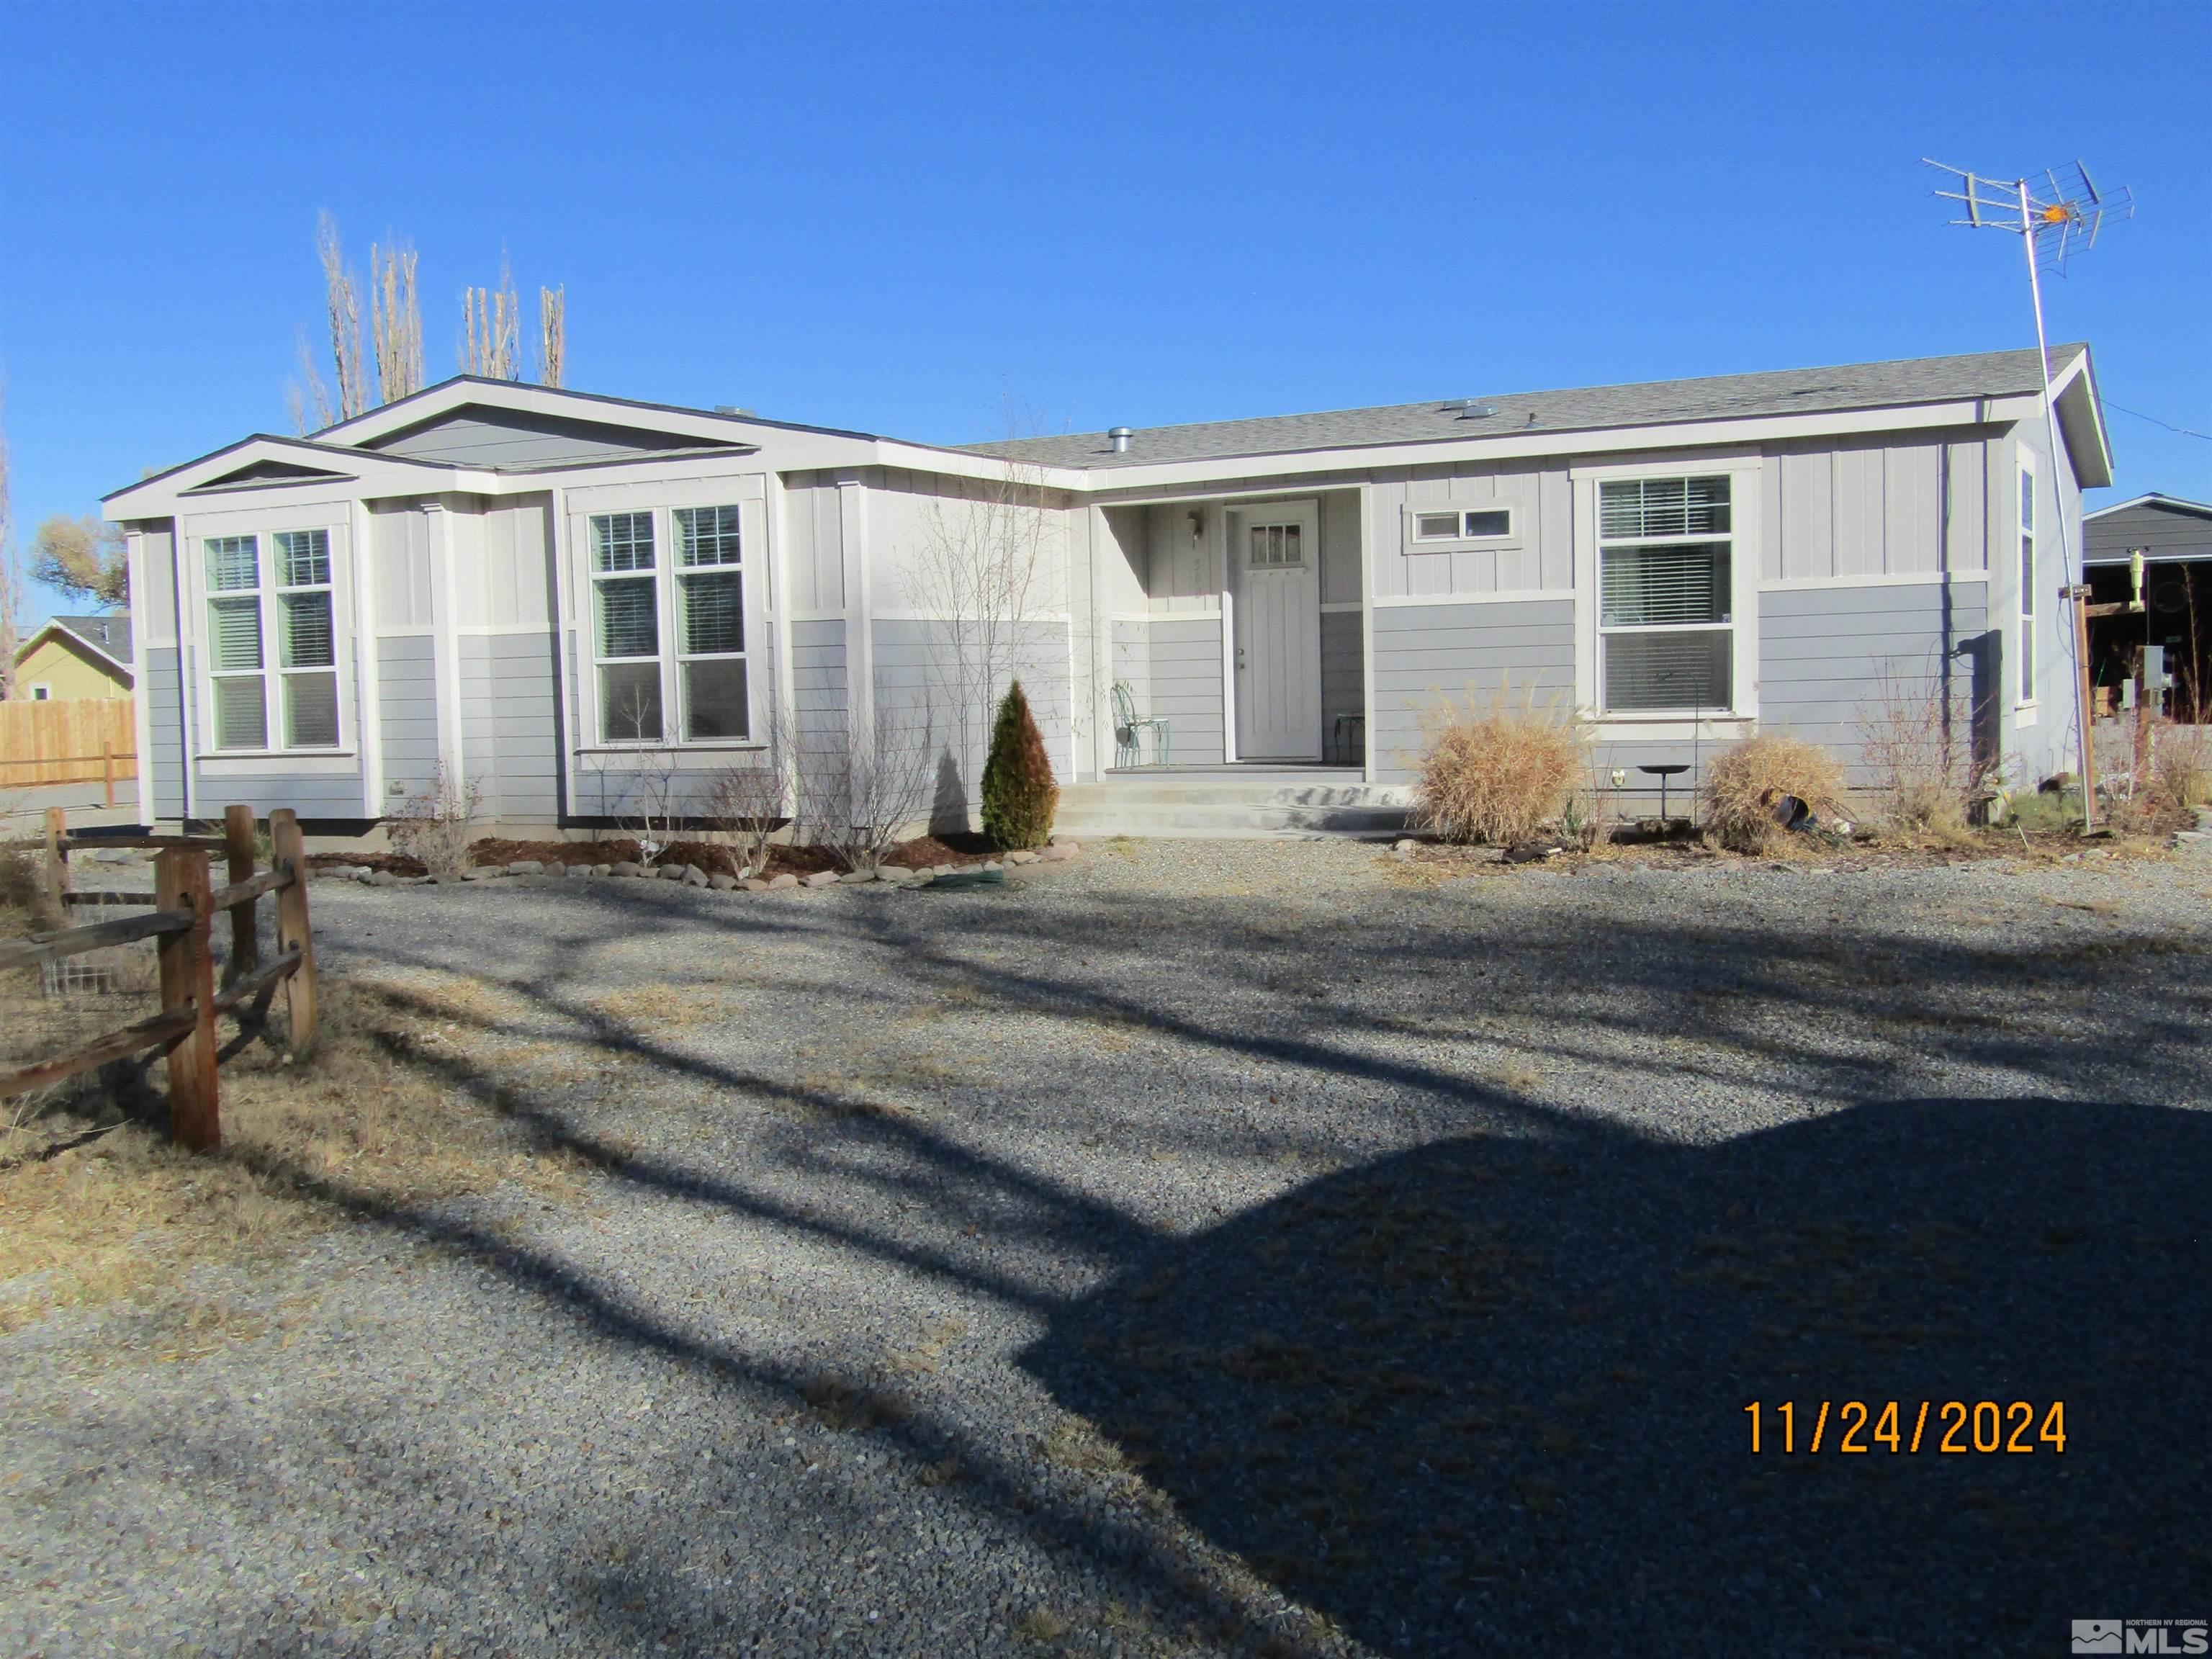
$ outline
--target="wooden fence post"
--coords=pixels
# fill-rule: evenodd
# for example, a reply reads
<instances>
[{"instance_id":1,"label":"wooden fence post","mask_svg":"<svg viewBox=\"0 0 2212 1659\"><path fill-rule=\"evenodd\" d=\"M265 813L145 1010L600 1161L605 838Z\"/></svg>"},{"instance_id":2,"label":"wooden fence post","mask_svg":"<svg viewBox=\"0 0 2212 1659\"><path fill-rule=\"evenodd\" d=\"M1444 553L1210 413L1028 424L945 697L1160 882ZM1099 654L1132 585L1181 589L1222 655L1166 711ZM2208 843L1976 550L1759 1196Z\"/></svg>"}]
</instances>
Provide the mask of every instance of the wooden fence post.
<instances>
[{"instance_id":1,"label":"wooden fence post","mask_svg":"<svg viewBox=\"0 0 2212 1659\"><path fill-rule=\"evenodd\" d=\"M105 806L112 810L115 805L114 786L115 782L114 752L112 744L103 744L102 757Z\"/></svg>"},{"instance_id":2,"label":"wooden fence post","mask_svg":"<svg viewBox=\"0 0 2212 1659\"><path fill-rule=\"evenodd\" d=\"M221 1143L218 1095L216 1015L210 950L211 898L208 852L203 848L163 848L156 860L156 905L162 909L191 909L194 919L190 929L160 936L158 952L161 994L165 1010L191 1006L196 1017L192 1029L169 1053L167 1065L173 1139L191 1151L215 1150Z\"/></svg>"},{"instance_id":3,"label":"wooden fence post","mask_svg":"<svg viewBox=\"0 0 2212 1659\"><path fill-rule=\"evenodd\" d=\"M67 896L72 885L67 860L67 825L65 808L50 807L45 812L45 860L43 874L46 894L57 918L51 925L56 927L68 926Z\"/></svg>"},{"instance_id":4,"label":"wooden fence post","mask_svg":"<svg viewBox=\"0 0 2212 1659\"><path fill-rule=\"evenodd\" d=\"M224 819L228 862L227 879L233 885L251 879L255 871L255 818L251 805L234 804L226 806ZM227 986L258 969L258 902L231 908L232 946L223 982Z\"/></svg>"},{"instance_id":5,"label":"wooden fence post","mask_svg":"<svg viewBox=\"0 0 2212 1659\"><path fill-rule=\"evenodd\" d=\"M308 872L302 833L294 810L282 808L270 814L273 866L288 873L288 882L277 890L276 948L279 953L295 948L301 952L297 968L285 981L289 1029L289 1053L295 1060L304 1059L313 1048L316 1035L316 987L307 891Z\"/></svg>"}]
</instances>

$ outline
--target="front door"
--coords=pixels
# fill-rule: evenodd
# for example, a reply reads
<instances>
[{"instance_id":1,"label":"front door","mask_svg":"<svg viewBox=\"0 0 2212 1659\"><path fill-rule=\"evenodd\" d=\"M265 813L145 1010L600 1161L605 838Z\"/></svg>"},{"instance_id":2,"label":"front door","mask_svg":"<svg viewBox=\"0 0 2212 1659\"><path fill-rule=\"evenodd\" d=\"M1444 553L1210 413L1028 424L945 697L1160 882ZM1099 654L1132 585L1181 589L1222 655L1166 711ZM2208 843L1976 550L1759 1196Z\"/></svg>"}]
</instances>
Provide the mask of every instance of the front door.
<instances>
[{"instance_id":1,"label":"front door","mask_svg":"<svg viewBox=\"0 0 2212 1659\"><path fill-rule=\"evenodd\" d=\"M1316 514L1310 503L1240 509L1230 515L1238 759L1317 761L1322 754L1320 649L1319 552Z\"/></svg>"}]
</instances>

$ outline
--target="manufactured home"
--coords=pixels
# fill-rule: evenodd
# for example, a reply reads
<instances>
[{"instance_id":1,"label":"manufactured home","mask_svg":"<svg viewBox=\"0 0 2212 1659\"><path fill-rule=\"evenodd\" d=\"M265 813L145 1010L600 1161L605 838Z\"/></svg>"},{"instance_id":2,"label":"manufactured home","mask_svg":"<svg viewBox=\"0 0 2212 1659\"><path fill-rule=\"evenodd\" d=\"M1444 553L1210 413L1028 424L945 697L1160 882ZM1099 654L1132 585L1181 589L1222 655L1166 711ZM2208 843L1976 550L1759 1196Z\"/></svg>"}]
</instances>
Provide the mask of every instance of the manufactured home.
<instances>
[{"instance_id":1,"label":"manufactured home","mask_svg":"<svg viewBox=\"0 0 2212 1659\"><path fill-rule=\"evenodd\" d=\"M620 819L646 771L695 793L781 744L848 757L918 732L934 751L936 818L964 812L979 763L975 683L1020 672L1064 784L1063 822L1085 829L1202 830L1177 802L1231 809L1214 827L1358 827L1401 802L1425 720L1444 698L1528 697L1591 722L1595 763L1629 798L1741 735L1783 726L1856 757L1869 707L1899 684L2025 781L2070 765L2072 680L2059 597L2081 554L2081 490L2109 484L2112 467L2087 348L2030 350L1530 393L954 447L464 376L301 439L254 435L118 491L106 504L129 537L139 738L156 817L199 819L234 800L291 807L330 832L363 830L443 774L475 781L487 822L539 833Z\"/></svg>"}]
</instances>

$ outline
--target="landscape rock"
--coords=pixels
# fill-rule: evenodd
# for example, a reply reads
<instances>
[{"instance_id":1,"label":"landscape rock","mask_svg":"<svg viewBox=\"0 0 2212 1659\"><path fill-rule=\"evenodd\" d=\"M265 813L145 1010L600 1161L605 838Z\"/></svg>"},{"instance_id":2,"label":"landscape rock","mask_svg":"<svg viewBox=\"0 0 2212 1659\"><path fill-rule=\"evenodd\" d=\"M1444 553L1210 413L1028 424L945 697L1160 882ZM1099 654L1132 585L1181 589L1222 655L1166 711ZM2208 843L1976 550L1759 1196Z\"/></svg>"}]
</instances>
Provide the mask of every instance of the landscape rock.
<instances>
[{"instance_id":1,"label":"landscape rock","mask_svg":"<svg viewBox=\"0 0 2212 1659\"><path fill-rule=\"evenodd\" d=\"M799 885L799 878L788 872L775 875L769 879L767 886L769 890L778 890L793 888Z\"/></svg>"},{"instance_id":2,"label":"landscape rock","mask_svg":"<svg viewBox=\"0 0 2212 1659\"><path fill-rule=\"evenodd\" d=\"M737 878L725 874L717 873L708 878L707 884L715 890L726 891L737 888L739 884Z\"/></svg>"},{"instance_id":3,"label":"landscape rock","mask_svg":"<svg viewBox=\"0 0 2212 1659\"><path fill-rule=\"evenodd\" d=\"M703 869L695 865L684 866L680 879L687 885L703 887L709 884L709 878Z\"/></svg>"},{"instance_id":4,"label":"landscape rock","mask_svg":"<svg viewBox=\"0 0 2212 1659\"><path fill-rule=\"evenodd\" d=\"M623 860L611 866L611 873L616 877L629 878L640 878L645 874L644 868L634 861Z\"/></svg>"},{"instance_id":5,"label":"landscape rock","mask_svg":"<svg viewBox=\"0 0 2212 1659\"><path fill-rule=\"evenodd\" d=\"M800 879L799 884L810 888L820 888L837 884L839 878L836 872L824 871L811 873Z\"/></svg>"},{"instance_id":6,"label":"landscape rock","mask_svg":"<svg viewBox=\"0 0 2212 1659\"><path fill-rule=\"evenodd\" d=\"M398 886L399 878L387 871L372 870L361 878L365 884L380 887Z\"/></svg>"},{"instance_id":7,"label":"landscape rock","mask_svg":"<svg viewBox=\"0 0 2212 1659\"><path fill-rule=\"evenodd\" d=\"M980 866L983 870L988 872L1003 870L1004 866L998 860L987 860Z\"/></svg>"},{"instance_id":8,"label":"landscape rock","mask_svg":"<svg viewBox=\"0 0 2212 1659\"><path fill-rule=\"evenodd\" d=\"M511 862L506 866L507 872L514 875L532 875L543 873L544 866L542 861L532 860L519 860Z\"/></svg>"},{"instance_id":9,"label":"landscape rock","mask_svg":"<svg viewBox=\"0 0 2212 1659\"><path fill-rule=\"evenodd\" d=\"M773 884L769 880L757 877L747 878L737 884L742 890L750 892L759 892L770 890Z\"/></svg>"},{"instance_id":10,"label":"landscape rock","mask_svg":"<svg viewBox=\"0 0 2212 1659\"><path fill-rule=\"evenodd\" d=\"M496 867L473 866L461 872L461 880L473 882L493 878L503 873L503 870Z\"/></svg>"},{"instance_id":11,"label":"landscape rock","mask_svg":"<svg viewBox=\"0 0 2212 1659\"><path fill-rule=\"evenodd\" d=\"M1038 850L1034 855L1038 861L1053 862L1066 861L1075 858L1080 848L1073 843L1054 843Z\"/></svg>"},{"instance_id":12,"label":"landscape rock","mask_svg":"<svg viewBox=\"0 0 2212 1659\"><path fill-rule=\"evenodd\" d=\"M1009 865L1022 866L1038 861L1039 854L1036 851L1026 849L1017 849L1006 854L1004 861Z\"/></svg>"},{"instance_id":13,"label":"landscape rock","mask_svg":"<svg viewBox=\"0 0 2212 1659\"><path fill-rule=\"evenodd\" d=\"M1413 838L1408 837L1398 840L1395 844L1394 851L1402 854L1410 854L1416 849L1418 843Z\"/></svg>"},{"instance_id":14,"label":"landscape rock","mask_svg":"<svg viewBox=\"0 0 2212 1659\"><path fill-rule=\"evenodd\" d=\"M598 863L591 866L592 873L596 877L605 878L615 873L615 866L608 863Z\"/></svg>"},{"instance_id":15,"label":"landscape rock","mask_svg":"<svg viewBox=\"0 0 2212 1659\"><path fill-rule=\"evenodd\" d=\"M680 881L684 878L686 866L671 865L654 866L652 873L660 878Z\"/></svg>"},{"instance_id":16,"label":"landscape rock","mask_svg":"<svg viewBox=\"0 0 2212 1659\"><path fill-rule=\"evenodd\" d=\"M846 872L836 878L841 882L853 884L869 882L875 879L875 873L871 871L856 870Z\"/></svg>"}]
</instances>

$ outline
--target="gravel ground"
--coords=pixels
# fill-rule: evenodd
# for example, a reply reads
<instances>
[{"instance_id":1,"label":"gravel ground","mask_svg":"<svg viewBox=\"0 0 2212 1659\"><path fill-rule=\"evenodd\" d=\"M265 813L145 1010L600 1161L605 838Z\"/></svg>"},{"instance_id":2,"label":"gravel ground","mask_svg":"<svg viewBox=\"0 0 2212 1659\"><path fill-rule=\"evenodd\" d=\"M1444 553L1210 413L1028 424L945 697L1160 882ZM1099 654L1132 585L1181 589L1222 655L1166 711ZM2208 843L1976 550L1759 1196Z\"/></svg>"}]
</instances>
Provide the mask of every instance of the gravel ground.
<instances>
[{"instance_id":1,"label":"gravel ground","mask_svg":"<svg viewBox=\"0 0 2212 1659\"><path fill-rule=\"evenodd\" d=\"M360 1216L283 1262L204 1273L193 1292L223 1315L188 1341L140 1307L52 1315L0 1340L0 1650L28 1654L1252 1653L1693 1650L1710 1654L2061 1652L2068 1617L2212 1616L2203 1193L2212 1168L2212 866L2192 859L1859 870L1741 863L1443 870L1338 843L1114 843L995 890L720 895L660 884L536 880L431 890L314 889L322 969L408 989L441 1012L426 1063L510 1110L589 1169L578 1205L520 1193ZM1778 1455L1778 1401L2066 1401L2064 1455ZM1749 1401L1766 1402L1767 1452L1748 1452Z\"/></svg>"}]
</instances>

